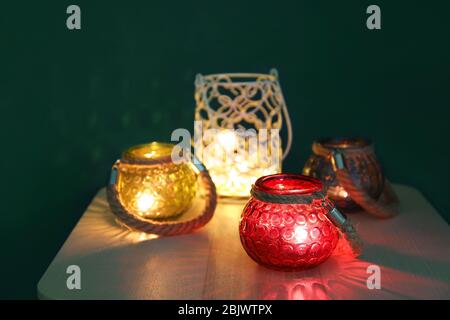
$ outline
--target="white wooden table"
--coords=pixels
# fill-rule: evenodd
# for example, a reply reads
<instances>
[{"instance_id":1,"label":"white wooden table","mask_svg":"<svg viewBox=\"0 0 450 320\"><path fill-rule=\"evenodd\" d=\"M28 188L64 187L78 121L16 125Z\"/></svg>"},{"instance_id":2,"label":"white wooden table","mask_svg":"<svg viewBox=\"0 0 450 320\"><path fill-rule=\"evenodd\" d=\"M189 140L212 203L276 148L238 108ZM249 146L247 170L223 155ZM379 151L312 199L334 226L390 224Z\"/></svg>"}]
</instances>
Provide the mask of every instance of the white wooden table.
<instances>
[{"instance_id":1,"label":"white wooden table","mask_svg":"<svg viewBox=\"0 0 450 320\"><path fill-rule=\"evenodd\" d=\"M100 190L37 285L40 299L450 299L450 228L419 192L409 187L394 185L402 204L401 215L389 220L376 220L365 214L350 215L366 243L365 253L357 260L344 255L335 254L323 264L313 269L301 272L281 272L269 270L256 264L247 256L240 243L238 232L238 223L243 204L219 204L214 217L208 225L192 234L165 238L153 238L141 233L133 232L117 224L106 202L105 189ZM69 290L65 284L68 276L66 272L68 265L78 265L81 270L81 290ZM381 289L368 290L366 282L368 277L367 268L371 265L378 265L381 270Z\"/></svg>"}]
</instances>

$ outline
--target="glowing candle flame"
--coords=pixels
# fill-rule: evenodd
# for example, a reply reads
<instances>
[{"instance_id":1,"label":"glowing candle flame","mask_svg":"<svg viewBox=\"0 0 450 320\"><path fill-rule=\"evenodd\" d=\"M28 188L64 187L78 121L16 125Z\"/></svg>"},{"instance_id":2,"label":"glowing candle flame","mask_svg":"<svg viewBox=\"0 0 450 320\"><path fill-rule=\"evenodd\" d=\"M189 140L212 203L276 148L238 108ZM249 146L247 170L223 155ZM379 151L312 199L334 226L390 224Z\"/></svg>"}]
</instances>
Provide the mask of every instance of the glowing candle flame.
<instances>
[{"instance_id":1,"label":"glowing candle flame","mask_svg":"<svg viewBox=\"0 0 450 320\"><path fill-rule=\"evenodd\" d=\"M152 158L155 154L155 152L153 151L147 153L146 154L145 152L144 157L148 158Z\"/></svg>"},{"instance_id":2,"label":"glowing candle flame","mask_svg":"<svg viewBox=\"0 0 450 320\"><path fill-rule=\"evenodd\" d=\"M137 208L140 212L144 213L151 209L155 204L155 198L152 194L148 193L143 193L139 195L136 202L137 206Z\"/></svg>"},{"instance_id":3,"label":"glowing candle flame","mask_svg":"<svg viewBox=\"0 0 450 320\"><path fill-rule=\"evenodd\" d=\"M300 226L296 226L295 231L295 239L297 243L303 243L307 239L308 235L307 229L306 231L305 228Z\"/></svg>"},{"instance_id":4,"label":"glowing candle flame","mask_svg":"<svg viewBox=\"0 0 450 320\"><path fill-rule=\"evenodd\" d=\"M237 137L235 133L231 130L223 130L217 134L217 140L221 147L228 151L231 150L235 149L235 147L237 143Z\"/></svg>"}]
</instances>

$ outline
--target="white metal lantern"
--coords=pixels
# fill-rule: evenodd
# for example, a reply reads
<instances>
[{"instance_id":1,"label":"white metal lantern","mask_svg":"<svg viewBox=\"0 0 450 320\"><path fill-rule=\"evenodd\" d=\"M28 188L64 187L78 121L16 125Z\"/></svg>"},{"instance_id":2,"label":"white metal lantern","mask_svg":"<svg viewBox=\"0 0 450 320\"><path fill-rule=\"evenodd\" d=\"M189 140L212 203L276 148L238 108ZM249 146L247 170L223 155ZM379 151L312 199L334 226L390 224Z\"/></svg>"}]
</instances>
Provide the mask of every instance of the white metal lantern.
<instances>
[{"instance_id":1,"label":"white metal lantern","mask_svg":"<svg viewBox=\"0 0 450 320\"><path fill-rule=\"evenodd\" d=\"M277 71L273 68L269 74L240 73L204 75L198 74L195 83L195 91L196 109L195 113L196 127L196 137L202 137L195 140L195 154L206 166L216 186L218 195L222 197L241 198L249 197L251 186L260 176L281 172L281 163L290 150L292 138L292 131L289 115L279 82ZM283 115L286 121L288 140L283 153L279 133L283 125ZM257 143L255 148L255 136Z\"/></svg>"}]
</instances>

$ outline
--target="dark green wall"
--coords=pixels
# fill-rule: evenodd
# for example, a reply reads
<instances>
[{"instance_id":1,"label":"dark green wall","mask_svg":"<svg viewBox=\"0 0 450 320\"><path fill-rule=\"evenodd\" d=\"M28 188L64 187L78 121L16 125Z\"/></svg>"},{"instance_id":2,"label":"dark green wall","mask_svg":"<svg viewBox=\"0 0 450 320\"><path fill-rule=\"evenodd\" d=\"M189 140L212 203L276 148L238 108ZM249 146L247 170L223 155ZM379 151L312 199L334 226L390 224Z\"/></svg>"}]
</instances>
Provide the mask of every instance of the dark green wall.
<instances>
[{"instance_id":1,"label":"dark green wall","mask_svg":"<svg viewBox=\"0 0 450 320\"><path fill-rule=\"evenodd\" d=\"M294 125L294 147L284 166L287 171L299 171L310 152L311 141L318 136L360 135L372 138L376 144L377 152L391 181L418 187L449 222L450 206L448 199L450 171L449 137L450 81L450 51L449 4L442 1L237 1L39 1L3 1L0 12L0 94L2 151L1 216L1 266L0 297L34 298L37 282L97 190L106 184L110 166L126 146L153 140L169 140L172 129L193 126L193 81L196 73L252 71L265 72L277 66ZM365 26L365 8L372 3L382 6L382 31L368 31ZM66 7L73 3L80 5L82 12L82 31L68 31L65 25Z\"/></svg>"}]
</instances>

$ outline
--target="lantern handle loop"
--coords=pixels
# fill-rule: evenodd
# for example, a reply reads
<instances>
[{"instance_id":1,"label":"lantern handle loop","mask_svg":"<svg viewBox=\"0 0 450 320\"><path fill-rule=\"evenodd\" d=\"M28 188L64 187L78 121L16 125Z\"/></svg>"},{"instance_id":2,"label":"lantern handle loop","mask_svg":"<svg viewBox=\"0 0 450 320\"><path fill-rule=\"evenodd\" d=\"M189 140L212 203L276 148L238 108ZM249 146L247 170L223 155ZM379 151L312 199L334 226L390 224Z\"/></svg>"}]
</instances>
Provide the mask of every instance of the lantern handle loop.
<instances>
[{"instance_id":1,"label":"lantern handle loop","mask_svg":"<svg viewBox=\"0 0 450 320\"><path fill-rule=\"evenodd\" d=\"M389 218L398 214L399 210L399 200L392 188L388 180L385 177L383 191L378 200L373 199L366 191L356 185L351 176L345 164L344 154L338 150L333 150L329 155L332 166L338 180L343 187L353 200L367 212L372 215L378 218Z\"/></svg>"},{"instance_id":2,"label":"lantern handle loop","mask_svg":"<svg viewBox=\"0 0 450 320\"><path fill-rule=\"evenodd\" d=\"M280 91L280 95L282 104L282 110L284 117L286 121L287 135L287 142L286 147L283 152L282 159L283 160L286 158L290 151L292 144L293 135L292 126L290 115L288 111L287 105L279 82L279 76L278 71L275 67L270 70L270 73L275 79L276 84Z\"/></svg>"},{"instance_id":3,"label":"lantern handle loop","mask_svg":"<svg viewBox=\"0 0 450 320\"><path fill-rule=\"evenodd\" d=\"M120 162L120 160L117 160L113 166L111 170L111 173L109 183L111 185L115 185L117 183L118 179L119 169L118 171L118 166Z\"/></svg>"},{"instance_id":4,"label":"lantern handle loop","mask_svg":"<svg viewBox=\"0 0 450 320\"><path fill-rule=\"evenodd\" d=\"M120 221L132 229L151 234L155 234L165 236L176 235L188 233L207 224L213 216L217 203L217 198L215 186L209 174L204 165L194 159L193 164L198 171L198 175L201 185L206 192L205 199L205 205L201 214L192 219L185 221L168 220L162 221L147 219L138 216L127 211L120 201L117 186L117 180L119 172L118 168L120 164L120 159L112 167L110 182L107 188L107 199L111 210ZM166 161L172 161L169 156Z\"/></svg>"}]
</instances>

